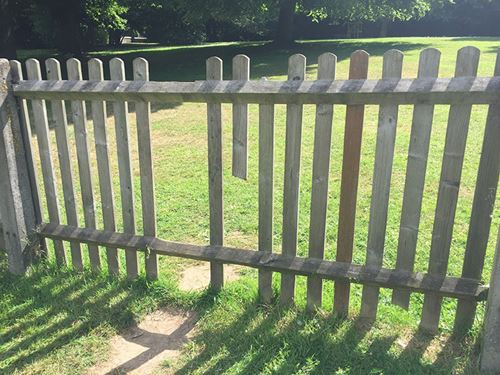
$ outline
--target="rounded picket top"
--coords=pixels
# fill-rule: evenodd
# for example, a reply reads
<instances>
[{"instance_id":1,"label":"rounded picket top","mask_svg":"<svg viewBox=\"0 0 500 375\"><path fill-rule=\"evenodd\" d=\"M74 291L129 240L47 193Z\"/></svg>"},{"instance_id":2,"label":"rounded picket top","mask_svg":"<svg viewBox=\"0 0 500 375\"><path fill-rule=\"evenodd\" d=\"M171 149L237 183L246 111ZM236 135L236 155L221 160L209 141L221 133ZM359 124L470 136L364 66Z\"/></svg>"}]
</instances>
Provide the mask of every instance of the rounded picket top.
<instances>
[{"instance_id":1,"label":"rounded picket top","mask_svg":"<svg viewBox=\"0 0 500 375\"><path fill-rule=\"evenodd\" d=\"M7 62L11 65L10 66L11 70L12 82L18 82L22 80L23 80L23 76L22 65L20 61L16 60L11 60ZM4 60L6 59L1 59Z\"/></svg>"},{"instance_id":2,"label":"rounded picket top","mask_svg":"<svg viewBox=\"0 0 500 375\"><path fill-rule=\"evenodd\" d=\"M419 78L424 77L438 77L439 68L441 53L438 49L430 47L425 49L421 51L419 58L418 76Z\"/></svg>"},{"instance_id":3,"label":"rounded picket top","mask_svg":"<svg viewBox=\"0 0 500 375\"><path fill-rule=\"evenodd\" d=\"M125 65L123 60L119 58L116 57L111 59L109 63L110 71L110 76L111 80L120 81L126 80L125 79Z\"/></svg>"},{"instance_id":4,"label":"rounded picket top","mask_svg":"<svg viewBox=\"0 0 500 375\"><path fill-rule=\"evenodd\" d=\"M139 57L133 60L133 70L134 80L145 81L149 81L149 63L145 58Z\"/></svg>"},{"instance_id":5,"label":"rounded picket top","mask_svg":"<svg viewBox=\"0 0 500 375\"><path fill-rule=\"evenodd\" d=\"M53 58L49 58L45 60L45 65L47 74L47 78L50 80L60 80L62 79L60 63L57 59Z\"/></svg>"},{"instance_id":6,"label":"rounded picket top","mask_svg":"<svg viewBox=\"0 0 500 375\"><path fill-rule=\"evenodd\" d=\"M89 80L100 81L102 81L104 78L103 64L101 60L96 58L93 58L88 61L88 64Z\"/></svg>"},{"instance_id":7,"label":"rounded picket top","mask_svg":"<svg viewBox=\"0 0 500 375\"><path fill-rule=\"evenodd\" d=\"M288 62L288 80L304 80L305 76L306 64L306 57L302 54L295 54L290 56Z\"/></svg>"},{"instance_id":8,"label":"rounded picket top","mask_svg":"<svg viewBox=\"0 0 500 375\"><path fill-rule=\"evenodd\" d=\"M82 80L82 74L81 63L78 59L74 58L71 58L67 60L66 64L68 72L68 79L71 80Z\"/></svg>"},{"instance_id":9,"label":"rounded picket top","mask_svg":"<svg viewBox=\"0 0 500 375\"><path fill-rule=\"evenodd\" d=\"M222 80L223 72L223 60L216 56L212 56L206 60L206 70L207 80Z\"/></svg>"},{"instance_id":10,"label":"rounded picket top","mask_svg":"<svg viewBox=\"0 0 500 375\"><path fill-rule=\"evenodd\" d=\"M233 57L232 63L232 80L249 80L250 76L250 58L244 54L240 54Z\"/></svg>"},{"instance_id":11,"label":"rounded picket top","mask_svg":"<svg viewBox=\"0 0 500 375\"><path fill-rule=\"evenodd\" d=\"M366 79L367 76L369 57L370 56L368 52L364 50L356 50L351 54L350 58L349 75L349 79Z\"/></svg>"},{"instance_id":12,"label":"rounded picket top","mask_svg":"<svg viewBox=\"0 0 500 375\"><path fill-rule=\"evenodd\" d=\"M455 74L456 77L465 76L476 76L478 67L480 54L480 50L473 46L466 46L458 50L457 55Z\"/></svg>"},{"instance_id":13,"label":"rounded picket top","mask_svg":"<svg viewBox=\"0 0 500 375\"><path fill-rule=\"evenodd\" d=\"M318 80L334 80L335 78L336 70L337 56L332 53L328 52L324 53L318 57Z\"/></svg>"},{"instance_id":14,"label":"rounded picket top","mask_svg":"<svg viewBox=\"0 0 500 375\"><path fill-rule=\"evenodd\" d=\"M26 66L28 78L30 80L41 80L41 71L40 64L38 60L33 58L29 58L31 59L26 60Z\"/></svg>"},{"instance_id":15,"label":"rounded picket top","mask_svg":"<svg viewBox=\"0 0 500 375\"><path fill-rule=\"evenodd\" d=\"M383 58L382 78L401 78L402 72L402 67L403 59L404 55L402 51L395 49L390 49L384 53Z\"/></svg>"}]
</instances>

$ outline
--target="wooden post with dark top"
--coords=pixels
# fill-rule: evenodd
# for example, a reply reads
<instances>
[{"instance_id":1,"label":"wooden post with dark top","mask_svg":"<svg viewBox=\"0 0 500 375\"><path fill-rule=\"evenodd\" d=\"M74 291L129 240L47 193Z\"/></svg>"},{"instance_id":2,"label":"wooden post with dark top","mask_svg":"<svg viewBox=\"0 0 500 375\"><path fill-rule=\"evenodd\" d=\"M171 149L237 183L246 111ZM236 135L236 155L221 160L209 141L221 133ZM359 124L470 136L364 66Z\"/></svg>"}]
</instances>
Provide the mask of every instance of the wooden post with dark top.
<instances>
[{"instance_id":1,"label":"wooden post with dark top","mask_svg":"<svg viewBox=\"0 0 500 375\"><path fill-rule=\"evenodd\" d=\"M34 233L36 224L35 210L28 171L29 171L28 162L18 109L15 98L11 91L12 79L12 71L8 60L0 58L0 191L2 191L2 199L0 199L0 215L2 223L4 245L8 254L9 271L15 274L23 274L32 258L38 243L37 237Z\"/></svg>"}]
</instances>

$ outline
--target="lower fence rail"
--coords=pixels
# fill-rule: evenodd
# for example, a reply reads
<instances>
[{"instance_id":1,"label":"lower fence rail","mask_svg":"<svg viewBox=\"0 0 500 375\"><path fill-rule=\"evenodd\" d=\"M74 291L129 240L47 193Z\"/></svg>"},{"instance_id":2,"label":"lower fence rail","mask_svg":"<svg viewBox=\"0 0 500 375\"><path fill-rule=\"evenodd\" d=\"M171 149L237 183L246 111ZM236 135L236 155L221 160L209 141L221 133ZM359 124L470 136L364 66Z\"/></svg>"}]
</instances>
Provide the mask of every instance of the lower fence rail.
<instances>
[{"instance_id":1,"label":"lower fence rail","mask_svg":"<svg viewBox=\"0 0 500 375\"><path fill-rule=\"evenodd\" d=\"M360 284L377 286L392 289L406 289L416 292L425 293L432 292L444 297L450 297L480 301L487 299L488 287L473 279L449 277L438 277L423 273L414 273L405 271L356 265L349 263L309 258L297 257L222 246L203 246L173 242L159 239L155 237L139 236L130 234L53 224L43 224L37 229L40 236L54 240L73 241L106 247L133 249L137 251L153 251L159 255L173 256L198 260L240 265L269 271L273 271L306 276L315 276L323 279L347 281Z\"/></svg>"}]
</instances>

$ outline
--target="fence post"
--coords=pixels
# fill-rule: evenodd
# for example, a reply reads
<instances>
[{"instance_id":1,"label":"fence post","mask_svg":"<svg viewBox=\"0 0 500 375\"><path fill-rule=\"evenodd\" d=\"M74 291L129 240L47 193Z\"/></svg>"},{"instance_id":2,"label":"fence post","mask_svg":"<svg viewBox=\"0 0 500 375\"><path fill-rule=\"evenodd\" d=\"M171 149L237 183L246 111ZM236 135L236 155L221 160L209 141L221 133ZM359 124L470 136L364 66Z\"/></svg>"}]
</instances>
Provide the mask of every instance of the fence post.
<instances>
[{"instance_id":1,"label":"fence post","mask_svg":"<svg viewBox=\"0 0 500 375\"><path fill-rule=\"evenodd\" d=\"M490 371L495 372L500 371L500 227L499 227L496 247L496 251L493 265L488 296L487 307L485 319L480 365L482 371Z\"/></svg>"},{"instance_id":2,"label":"fence post","mask_svg":"<svg viewBox=\"0 0 500 375\"><path fill-rule=\"evenodd\" d=\"M34 230L36 223L34 204L29 177L27 157L23 139L19 113L15 98L10 90L13 76L9 61L5 59L0 59L0 201L0 215L2 222L5 246L8 254L9 271L15 274L23 274L31 260L34 254L33 250L38 246L38 240Z\"/></svg>"}]
</instances>

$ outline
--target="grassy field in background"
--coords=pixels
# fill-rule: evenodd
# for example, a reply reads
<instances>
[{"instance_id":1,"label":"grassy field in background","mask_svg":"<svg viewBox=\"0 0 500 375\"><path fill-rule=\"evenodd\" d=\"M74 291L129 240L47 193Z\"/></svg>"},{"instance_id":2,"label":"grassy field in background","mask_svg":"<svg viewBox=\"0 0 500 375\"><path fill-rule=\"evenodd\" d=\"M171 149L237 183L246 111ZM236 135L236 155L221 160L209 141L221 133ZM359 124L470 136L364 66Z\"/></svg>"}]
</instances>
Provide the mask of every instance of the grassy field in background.
<instances>
[{"instance_id":1,"label":"grassy field in background","mask_svg":"<svg viewBox=\"0 0 500 375\"><path fill-rule=\"evenodd\" d=\"M311 315L304 313L306 279L297 277L297 308L284 311L275 306L263 307L256 304L256 270L247 270L243 277L216 295L206 292L182 293L177 288L178 273L188 261L163 257L160 261L160 278L158 282L114 280L87 272L79 276L51 265L35 267L28 278L20 279L2 274L0 281L0 373L79 373L99 359L105 358L109 336L160 305L169 304L199 310L201 318L198 333L179 360L165 365L164 373L332 373L336 374L475 373L483 309L481 305L474 328L463 343L450 339L456 302L446 298L443 305L440 334L433 338L417 332L423 296L413 294L409 312L390 305L390 291L382 290L379 307L379 319L370 330L356 321L362 287L352 287L350 319L341 320L332 315L333 284L325 281L323 310ZM225 61L224 77L231 78L231 57L242 52L251 57L251 78L285 79L288 56L302 52L307 58L307 79L315 79L318 55L331 51L338 56L337 79L347 79L350 53L359 48L370 52L369 78L381 76L383 52L395 47L404 52L403 77L416 77L419 51L430 46L442 51L440 77L453 76L457 49L471 44L482 50L478 75L491 76L500 38L389 38L299 42L291 49L279 49L265 42L225 43L182 47L138 46L89 53L106 61L115 56L124 59L131 79L131 61L140 55L150 62L151 80L204 80L206 58L216 55ZM204 244L209 238L206 130L206 105L196 104L153 105L152 124L158 223L158 236L170 240ZM248 182L231 177L231 106L223 105L224 134L225 244L252 249L257 248L258 200L258 107L250 105ZM460 276L486 116L486 108L474 105L467 143L449 265L449 275ZM426 272L429 253L448 113L447 106L437 106L434 117L415 268ZM400 106L383 266L393 267L395 262L412 114L412 106ZM354 262L364 264L369 215L378 108L368 105L365 117L356 223ZM335 259L345 107L335 106L326 245L326 259ZM304 106L298 254L307 256L308 242L315 106ZM277 106L275 118L276 141L275 162L275 251L280 251L281 236L285 121L285 106ZM130 118L138 229L142 227L135 121L132 113ZM119 187L113 121L111 116L108 122L118 224L120 228ZM491 235L483 280L488 281L492 260L495 235ZM21 57L47 58L48 51L22 51ZM99 224L102 220L98 183L94 186ZM500 222L497 199L492 228L495 234ZM91 122L88 123L92 155L95 155ZM70 126L71 150L75 156L73 130ZM274 281L276 293L280 281L277 274ZM94 157L91 165L98 176Z\"/></svg>"}]
</instances>

